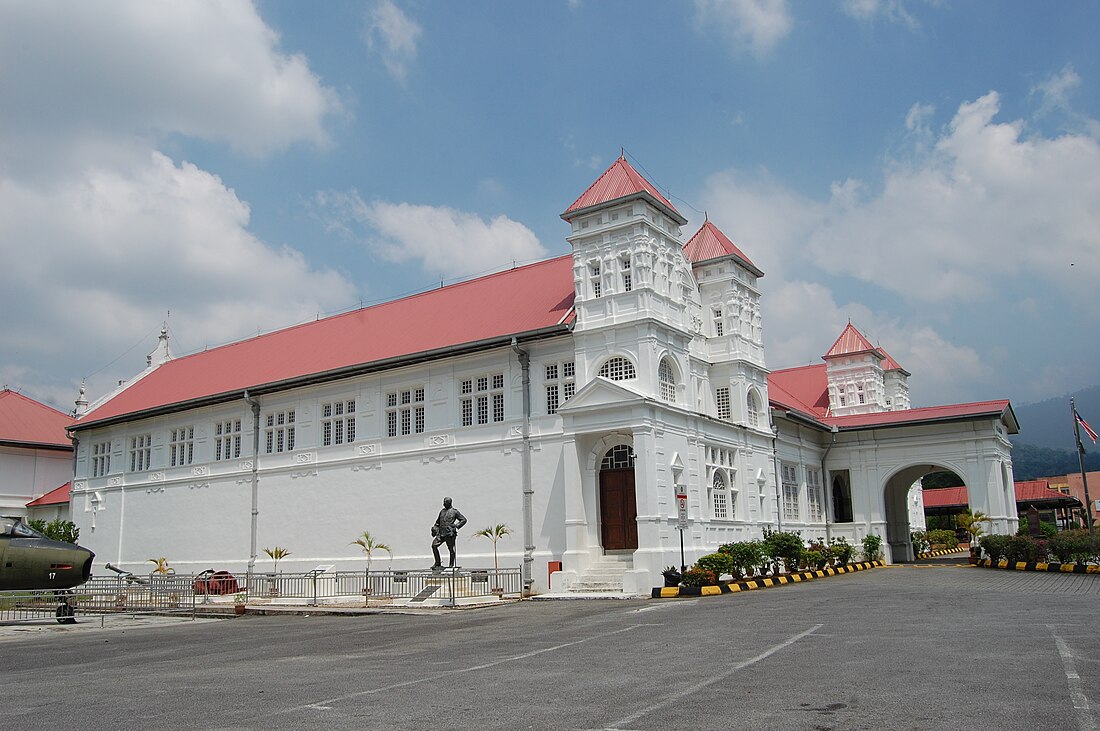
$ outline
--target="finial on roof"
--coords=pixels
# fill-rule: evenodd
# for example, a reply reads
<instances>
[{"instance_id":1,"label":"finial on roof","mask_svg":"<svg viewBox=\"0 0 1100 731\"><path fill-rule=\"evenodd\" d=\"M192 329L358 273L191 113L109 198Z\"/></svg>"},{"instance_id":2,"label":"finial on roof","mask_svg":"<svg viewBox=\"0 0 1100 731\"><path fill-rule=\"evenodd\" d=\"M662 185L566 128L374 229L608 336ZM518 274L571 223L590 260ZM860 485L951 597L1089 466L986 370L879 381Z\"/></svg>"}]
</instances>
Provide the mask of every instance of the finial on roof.
<instances>
[{"instance_id":1,"label":"finial on roof","mask_svg":"<svg viewBox=\"0 0 1100 731\"><path fill-rule=\"evenodd\" d=\"M79 394L78 398L75 402L75 407L73 415L77 417L82 416L87 410L88 406L88 402L86 398L86 379L83 379L79 389Z\"/></svg>"},{"instance_id":2,"label":"finial on roof","mask_svg":"<svg viewBox=\"0 0 1100 731\"><path fill-rule=\"evenodd\" d=\"M625 159L625 147L621 146L620 151L621 149L620 155L620 159Z\"/></svg>"},{"instance_id":3,"label":"finial on roof","mask_svg":"<svg viewBox=\"0 0 1100 731\"><path fill-rule=\"evenodd\" d=\"M704 212L704 223L708 222L709 220L709 216L707 211L705 209Z\"/></svg>"}]
</instances>

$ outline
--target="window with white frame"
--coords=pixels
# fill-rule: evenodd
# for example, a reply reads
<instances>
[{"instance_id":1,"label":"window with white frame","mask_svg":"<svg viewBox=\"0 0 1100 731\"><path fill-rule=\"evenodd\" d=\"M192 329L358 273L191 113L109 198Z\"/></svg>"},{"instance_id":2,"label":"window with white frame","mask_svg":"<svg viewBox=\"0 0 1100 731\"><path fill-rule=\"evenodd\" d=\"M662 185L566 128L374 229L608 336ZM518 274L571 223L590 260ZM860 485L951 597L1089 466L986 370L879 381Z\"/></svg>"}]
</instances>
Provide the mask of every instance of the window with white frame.
<instances>
[{"instance_id":1,"label":"window with white frame","mask_svg":"<svg viewBox=\"0 0 1100 731\"><path fill-rule=\"evenodd\" d=\"M732 520L737 518L737 503L738 489L736 483L736 451L722 447L706 446L705 451L707 470L710 475L711 502L715 519L728 519Z\"/></svg>"},{"instance_id":2,"label":"window with white frame","mask_svg":"<svg viewBox=\"0 0 1100 731\"><path fill-rule=\"evenodd\" d=\"M590 265L589 269L592 294L594 298L600 298L602 294L602 290L600 278L601 272L600 264L597 262Z\"/></svg>"},{"instance_id":3,"label":"window with white frame","mask_svg":"<svg viewBox=\"0 0 1100 731\"><path fill-rule=\"evenodd\" d=\"M505 420L504 384L503 372L461 380L460 386L460 413L462 426L483 425L491 422L501 422Z\"/></svg>"},{"instance_id":4,"label":"window with white frame","mask_svg":"<svg viewBox=\"0 0 1100 731\"><path fill-rule=\"evenodd\" d=\"M662 400L672 403L676 403L676 386L675 371L668 358L663 358L658 368L659 395Z\"/></svg>"},{"instance_id":5,"label":"window with white frame","mask_svg":"<svg viewBox=\"0 0 1100 731\"><path fill-rule=\"evenodd\" d=\"M721 471L715 471L712 483L712 499L715 519L725 519L728 517L727 508L727 492L725 480Z\"/></svg>"},{"instance_id":6,"label":"window with white frame","mask_svg":"<svg viewBox=\"0 0 1100 731\"><path fill-rule=\"evenodd\" d=\"M545 363L545 385L547 414L555 414L560 404L572 396L575 391L575 365L574 360L556 363Z\"/></svg>"},{"instance_id":7,"label":"window with white frame","mask_svg":"<svg viewBox=\"0 0 1100 731\"><path fill-rule=\"evenodd\" d=\"M784 519L794 521L799 520L799 488L797 476L797 469L794 465L782 464L782 506Z\"/></svg>"},{"instance_id":8,"label":"window with white frame","mask_svg":"<svg viewBox=\"0 0 1100 731\"><path fill-rule=\"evenodd\" d=\"M406 436L415 433L422 433L425 428L425 387L411 387L406 389L401 389L388 392L386 398L386 433L387 437Z\"/></svg>"},{"instance_id":9,"label":"window with white frame","mask_svg":"<svg viewBox=\"0 0 1100 731\"><path fill-rule=\"evenodd\" d=\"M626 256L621 259L621 265L623 289L624 292L628 292L632 291L632 274L630 257Z\"/></svg>"},{"instance_id":10,"label":"window with white frame","mask_svg":"<svg viewBox=\"0 0 1100 731\"><path fill-rule=\"evenodd\" d=\"M715 335L720 337L724 335L724 324L722 310L719 306L712 309L713 320Z\"/></svg>"},{"instance_id":11,"label":"window with white frame","mask_svg":"<svg viewBox=\"0 0 1100 731\"><path fill-rule=\"evenodd\" d=\"M750 390L748 394L746 402L747 408L747 420L749 425L755 427L759 426L760 422L760 406L759 399L755 391Z\"/></svg>"},{"instance_id":12,"label":"window with white frame","mask_svg":"<svg viewBox=\"0 0 1100 731\"><path fill-rule=\"evenodd\" d=\"M819 470L812 468L806 468L807 496L807 505L808 519L812 521L821 521L824 519L821 475Z\"/></svg>"},{"instance_id":13,"label":"window with white frame","mask_svg":"<svg viewBox=\"0 0 1100 731\"><path fill-rule=\"evenodd\" d=\"M322 446L329 446L355 442L356 433L356 423L355 419L356 403L354 399L326 402L321 405L321 412Z\"/></svg>"},{"instance_id":14,"label":"window with white frame","mask_svg":"<svg viewBox=\"0 0 1100 731\"><path fill-rule=\"evenodd\" d=\"M858 383L856 386L856 391L857 399L859 404L864 404L865 402L864 387L862 383Z\"/></svg>"},{"instance_id":15,"label":"window with white frame","mask_svg":"<svg viewBox=\"0 0 1100 731\"><path fill-rule=\"evenodd\" d=\"M151 434L144 434L131 437L129 455L130 459L129 466L129 471L134 472L139 472L148 470L151 465Z\"/></svg>"},{"instance_id":16,"label":"window with white frame","mask_svg":"<svg viewBox=\"0 0 1100 731\"><path fill-rule=\"evenodd\" d=\"M721 387L716 390L715 396L717 411L717 415L719 419L727 420L731 420L732 416L731 406L730 387Z\"/></svg>"},{"instance_id":17,"label":"window with white frame","mask_svg":"<svg viewBox=\"0 0 1100 731\"><path fill-rule=\"evenodd\" d=\"M111 441L103 441L92 445L92 477L102 477L107 475L110 470L110 461Z\"/></svg>"},{"instance_id":18,"label":"window with white frame","mask_svg":"<svg viewBox=\"0 0 1100 731\"><path fill-rule=\"evenodd\" d=\"M285 410L268 414L265 421L265 437L266 453L271 454L293 451L295 447L295 410Z\"/></svg>"},{"instance_id":19,"label":"window with white frame","mask_svg":"<svg viewBox=\"0 0 1100 731\"><path fill-rule=\"evenodd\" d=\"M606 361L599 371L598 375L613 381L618 381L632 379L636 378L636 373L633 364L628 360L620 356L615 356Z\"/></svg>"},{"instance_id":20,"label":"window with white frame","mask_svg":"<svg viewBox=\"0 0 1100 731\"><path fill-rule=\"evenodd\" d=\"M173 467L189 465L193 463L194 447L194 426L188 426L169 430L169 466Z\"/></svg>"},{"instance_id":21,"label":"window with white frame","mask_svg":"<svg viewBox=\"0 0 1100 731\"><path fill-rule=\"evenodd\" d=\"M217 422L214 427L215 437L215 461L220 461L240 458L241 452L241 419L231 419Z\"/></svg>"}]
</instances>

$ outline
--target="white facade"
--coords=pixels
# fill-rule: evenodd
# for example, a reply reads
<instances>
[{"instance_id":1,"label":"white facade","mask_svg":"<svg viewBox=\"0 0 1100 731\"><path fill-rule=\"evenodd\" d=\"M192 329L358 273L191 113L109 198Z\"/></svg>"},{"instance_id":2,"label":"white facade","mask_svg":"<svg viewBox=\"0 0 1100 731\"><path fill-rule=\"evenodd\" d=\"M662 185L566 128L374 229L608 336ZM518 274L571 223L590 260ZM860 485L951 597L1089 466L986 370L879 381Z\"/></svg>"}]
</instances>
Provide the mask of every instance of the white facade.
<instances>
[{"instance_id":1,"label":"white facade","mask_svg":"<svg viewBox=\"0 0 1100 731\"><path fill-rule=\"evenodd\" d=\"M504 522L515 531L498 545L501 565L520 565L529 539L531 590L567 589L606 553L625 555L623 590L642 593L659 584L662 568L681 563L675 494L688 494L689 526L683 537L687 563L727 542L760 537L765 527L800 531L805 539L844 537L855 543L871 532L884 536L894 560L909 558L907 488L935 465L954 470L972 486L971 495L999 531L1015 525L1010 452L1004 424L995 419L839 431L770 403L757 271L730 255L693 263L685 257L678 213L643 193L580 209L564 216L571 226L575 319L572 330L501 347L253 396L78 427L72 509L83 544L114 565L140 571L149 557L165 556L178 571L271 569L261 549L278 545L292 552L279 563L284 570L307 570L326 563L347 570L364 568L365 559L351 542L365 530L394 549L374 567L415 568L431 564L429 528L445 495L471 521L457 542L460 565L492 566L492 543L470 537L480 527ZM868 395L879 411L887 410L881 368L878 378ZM524 384L529 382L529 412L525 414ZM850 376L870 364L850 364Z\"/></svg>"}]
</instances>

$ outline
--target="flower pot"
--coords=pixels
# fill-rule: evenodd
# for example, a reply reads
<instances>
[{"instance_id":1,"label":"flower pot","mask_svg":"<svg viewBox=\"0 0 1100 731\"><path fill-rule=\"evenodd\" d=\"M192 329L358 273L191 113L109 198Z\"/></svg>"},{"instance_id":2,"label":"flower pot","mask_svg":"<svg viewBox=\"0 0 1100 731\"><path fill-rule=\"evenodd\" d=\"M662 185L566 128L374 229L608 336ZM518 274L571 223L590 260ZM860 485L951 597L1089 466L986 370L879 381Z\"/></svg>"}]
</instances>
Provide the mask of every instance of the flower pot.
<instances>
[{"instance_id":1,"label":"flower pot","mask_svg":"<svg viewBox=\"0 0 1100 731\"><path fill-rule=\"evenodd\" d=\"M241 615L245 614L246 610L246 605L242 604L238 604L234 605L235 615Z\"/></svg>"}]
</instances>

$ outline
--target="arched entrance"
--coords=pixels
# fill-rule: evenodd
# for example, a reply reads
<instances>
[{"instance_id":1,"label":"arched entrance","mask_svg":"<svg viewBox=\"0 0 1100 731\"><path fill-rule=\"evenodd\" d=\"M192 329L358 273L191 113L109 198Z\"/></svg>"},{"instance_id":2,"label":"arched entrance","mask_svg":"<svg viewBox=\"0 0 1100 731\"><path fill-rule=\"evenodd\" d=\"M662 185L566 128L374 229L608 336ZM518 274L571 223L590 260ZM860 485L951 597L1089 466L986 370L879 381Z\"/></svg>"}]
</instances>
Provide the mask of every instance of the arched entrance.
<instances>
[{"instance_id":1,"label":"arched entrance","mask_svg":"<svg viewBox=\"0 0 1100 731\"><path fill-rule=\"evenodd\" d=\"M914 483L932 473L941 472L954 472L951 468L929 464L920 464L903 469L895 473L888 479L884 488L884 503L886 523L885 543L888 550L888 558L892 563L909 562L917 560L912 546L911 531L921 529L911 526L910 509L923 511L923 502L919 505L911 505Z\"/></svg>"},{"instance_id":2,"label":"arched entrance","mask_svg":"<svg viewBox=\"0 0 1100 731\"><path fill-rule=\"evenodd\" d=\"M599 490L601 542L605 551L622 550L634 550L638 548L637 516L634 469L634 453L631 446L623 444L610 448L602 459L599 472Z\"/></svg>"}]
</instances>

